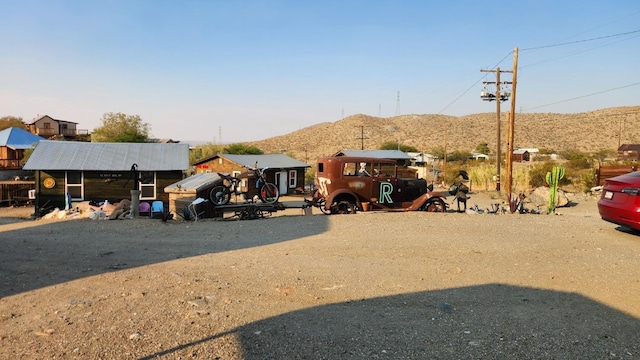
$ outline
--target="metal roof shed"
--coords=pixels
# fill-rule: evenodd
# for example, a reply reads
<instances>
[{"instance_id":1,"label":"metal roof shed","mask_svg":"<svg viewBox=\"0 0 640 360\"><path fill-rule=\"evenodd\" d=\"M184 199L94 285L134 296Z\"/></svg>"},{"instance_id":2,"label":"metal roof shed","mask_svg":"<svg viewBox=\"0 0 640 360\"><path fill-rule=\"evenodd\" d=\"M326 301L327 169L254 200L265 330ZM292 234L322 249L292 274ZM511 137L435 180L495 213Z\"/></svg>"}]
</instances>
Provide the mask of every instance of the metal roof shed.
<instances>
[{"instance_id":1,"label":"metal roof shed","mask_svg":"<svg viewBox=\"0 0 640 360\"><path fill-rule=\"evenodd\" d=\"M182 214L185 208L192 202L198 198L202 198L208 201L209 197L209 191L213 186L221 181L220 176L216 173L198 173L168 186L164 188L165 193L169 193L169 211L176 214ZM199 210L205 211L204 217L213 217L214 213L213 208L210 204L199 205Z\"/></svg>"},{"instance_id":2,"label":"metal roof shed","mask_svg":"<svg viewBox=\"0 0 640 360\"><path fill-rule=\"evenodd\" d=\"M184 173L189 168L189 144L161 143L99 143L41 140L23 168L36 171L36 207L51 206L61 208L66 206L68 195L74 202L90 200L117 202L131 197L130 190L139 189L141 193L139 201L158 201L168 202L168 195L163 191L165 187L183 179ZM139 182L135 183L133 173L135 163L139 176Z\"/></svg>"},{"instance_id":3,"label":"metal roof shed","mask_svg":"<svg viewBox=\"0 0 640 360\"><path fill-rule=\"evenodd\" d=\"M128 171L134 163L138 165L139 171L156 171L187 170L189 166L189 149L188 144L162 143L100 143L41 140L23 168L27 170L93 170Z\"/></svg>"}]
</instances>

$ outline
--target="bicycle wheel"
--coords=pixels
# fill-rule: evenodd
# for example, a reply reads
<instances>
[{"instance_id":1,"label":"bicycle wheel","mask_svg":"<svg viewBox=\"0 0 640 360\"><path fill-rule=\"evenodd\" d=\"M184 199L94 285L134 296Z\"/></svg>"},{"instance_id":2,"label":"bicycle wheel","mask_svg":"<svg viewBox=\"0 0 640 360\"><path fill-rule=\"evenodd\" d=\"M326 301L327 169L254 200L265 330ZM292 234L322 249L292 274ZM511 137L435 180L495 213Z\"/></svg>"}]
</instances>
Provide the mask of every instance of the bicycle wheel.
<instances>
[{"instance_id":1,"label":"bicycle wheel","mask_svg":"<svg viewBox=\"0 0 640 360\"><path fill-rule=\"evenodd\" d=\"M278 201L279 197L279 192L277 187L272 183L265 183L265 184L261 186L259 194L261 200L265 203L274 203Z\"/></svg>"},{"instance_id":2,"label":"bicycle wheel","mask_svg":"<svg viewBox=\"0 0 640 360\"><path fill-rule=\"evenodd\" d=\"M327 215L331 214L331 209L327 209L325 208L326 202L327 201L323 198L316 200L316 204L323 214Z\"/></svg>"},{"instance_id":3,"label":"bicycle wheel","mask_svg":"<svg viewBox=\"0 0 640 360\"><path fill-rule=\"evenodd\" d=\"M230 190L226 187L221 185L217 185L211 189L209 197L211 202L215 205L225 205L229 203L231 196Z\"/></svg>"}]
</instances>

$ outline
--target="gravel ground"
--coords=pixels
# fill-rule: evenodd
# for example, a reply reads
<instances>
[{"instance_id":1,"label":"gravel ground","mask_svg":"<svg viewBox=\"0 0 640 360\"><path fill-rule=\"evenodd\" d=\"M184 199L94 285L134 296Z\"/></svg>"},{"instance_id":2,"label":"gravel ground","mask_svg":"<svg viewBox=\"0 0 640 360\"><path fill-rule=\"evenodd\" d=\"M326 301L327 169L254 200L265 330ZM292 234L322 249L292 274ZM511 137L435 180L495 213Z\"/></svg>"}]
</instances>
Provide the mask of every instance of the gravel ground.
<instances>
[{"instance_id":1,"label":"gravel ground","mask_svg":"<svg viewBox=\"0 0 640 360\"><path fill-rule=\"evenodd\" d=\"M0 282L0 359L187 359L640 359L640 237L599 219L595 198L577 195L572 206L558 209L559 215L475 215L456 213L393 213L371 212L337 216L321 215L303 216L300 209L283 210L266 219L239 221L204 220L189 222L144 219L124 220L22 220L26 209L0 209ZM489 194L473 194L470 202L487 208L494 201Z\"/></svg>"}]
</instances>

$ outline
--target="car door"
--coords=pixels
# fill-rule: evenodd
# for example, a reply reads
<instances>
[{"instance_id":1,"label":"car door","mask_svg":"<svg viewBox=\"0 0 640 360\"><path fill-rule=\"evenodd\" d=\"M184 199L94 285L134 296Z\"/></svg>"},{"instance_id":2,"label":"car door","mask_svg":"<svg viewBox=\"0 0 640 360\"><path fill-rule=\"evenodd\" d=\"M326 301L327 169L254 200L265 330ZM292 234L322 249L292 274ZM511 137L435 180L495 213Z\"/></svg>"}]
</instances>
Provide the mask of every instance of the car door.
<instances>
[{"instance_id":1,"label":"car door","mask_svg":"<svg viewBox=\"0 0 640 360\"><path fill-rule=\"evenodd\" d=\"M398 201L397 196L398 196L396 186L395 166L385 163L373 163L372 175L373 174L371 191L372 193L372 198L377 199L377 202L383 205L389 206Z\"/></svg>"}]
</instances>

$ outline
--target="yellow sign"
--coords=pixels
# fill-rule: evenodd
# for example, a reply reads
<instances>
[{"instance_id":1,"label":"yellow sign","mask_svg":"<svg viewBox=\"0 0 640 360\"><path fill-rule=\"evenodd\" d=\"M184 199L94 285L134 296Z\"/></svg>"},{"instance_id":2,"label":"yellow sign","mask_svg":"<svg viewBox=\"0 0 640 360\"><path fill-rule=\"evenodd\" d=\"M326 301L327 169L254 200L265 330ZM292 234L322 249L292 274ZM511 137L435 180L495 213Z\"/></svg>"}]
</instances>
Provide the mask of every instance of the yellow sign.
<instances>
[{"instance_id":1,"label":"yellow sign","mask_svg":"<svg viewBox=\"0 0 640 360\"><path fill-rule=\"evenodd\" d=\"M43 186L46 188L50 189L54 187L55 185L55 180L52 178L46 178L43 182Z\"/></svg>"}]
</instances>

